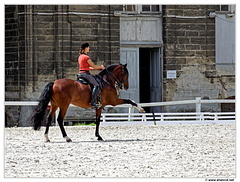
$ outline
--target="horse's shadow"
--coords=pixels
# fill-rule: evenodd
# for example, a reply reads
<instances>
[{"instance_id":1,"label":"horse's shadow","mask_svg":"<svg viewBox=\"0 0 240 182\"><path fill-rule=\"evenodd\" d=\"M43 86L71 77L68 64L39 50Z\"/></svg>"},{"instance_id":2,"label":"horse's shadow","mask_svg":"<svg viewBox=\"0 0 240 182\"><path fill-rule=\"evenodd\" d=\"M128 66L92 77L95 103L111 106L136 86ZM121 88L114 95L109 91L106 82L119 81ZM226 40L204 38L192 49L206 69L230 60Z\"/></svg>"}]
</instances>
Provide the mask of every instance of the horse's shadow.
<instances>
[{"instance_id":1,"label":"horse's shadow","mask_svg":"<svg viewBox=\"0 0 240 182\"><path fill-rule=\"evenodd\" d=\"M120 142L141 142L152 141L156 141L153 139L124 139L126 140L122 139L124 140L118 139L112 139L110 140L106 140L100 141L96 140L88 141L79 141L82 142L101 142L105 143Z\"/></svg>"},{"instance_id":2,"label":"horse's shadow","mask_svg":"<svg viewBox=\"0 0 240 182\"><path fill-rule=\"evenodd\" d=\"M68 142L71 143L109 143L120 142L124 143L125 142L144 142L151 141L155 141L155 139L128 139L124 140L123 138L123 140L117 139L114 140L114 139L110 140L104 140L100 141L96 140L90 140L78 141ZM68 143L65 141L52 141L49 143Z\"/></svg>"}]
</instances>

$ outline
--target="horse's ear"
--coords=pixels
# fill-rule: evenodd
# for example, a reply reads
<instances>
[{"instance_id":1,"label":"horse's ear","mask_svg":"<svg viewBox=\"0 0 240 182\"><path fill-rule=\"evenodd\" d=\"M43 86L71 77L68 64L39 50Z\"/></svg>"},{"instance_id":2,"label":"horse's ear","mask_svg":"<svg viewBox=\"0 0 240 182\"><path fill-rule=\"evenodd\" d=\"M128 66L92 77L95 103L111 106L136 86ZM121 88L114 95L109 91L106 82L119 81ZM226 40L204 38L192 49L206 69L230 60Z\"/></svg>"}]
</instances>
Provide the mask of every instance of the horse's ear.
<instances>
[{"instance_id":1,"label":"horse's ear","mask_svg":"<svg viewBox=\"0 0 240 182\"><path fill-rule=\"evenodd\" d=\"M126 68L127 67L127 63L123 66Z\"/></svg>"}]
</instances>

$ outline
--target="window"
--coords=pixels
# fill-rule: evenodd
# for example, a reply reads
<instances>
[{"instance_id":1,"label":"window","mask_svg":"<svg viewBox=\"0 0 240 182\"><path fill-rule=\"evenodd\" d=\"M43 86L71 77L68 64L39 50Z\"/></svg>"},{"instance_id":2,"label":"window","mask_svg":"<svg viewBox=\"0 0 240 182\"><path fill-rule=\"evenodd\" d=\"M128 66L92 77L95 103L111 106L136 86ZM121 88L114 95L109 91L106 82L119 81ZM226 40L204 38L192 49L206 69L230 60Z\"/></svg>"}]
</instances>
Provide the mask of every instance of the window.
<instances>
[{"instance_id":1,"label":"window","mask_svg":"<svg viewBox=\"0 0 240 182\"><path fill-rule=\"evenodd\" d=\"M159 11L159 5L142 5L142 11L151 11L149 12Z\"/></svg>"},{"instance_id":2,"label":"window","mask_svg":"<svg viewBox=\"0 0 240 182\"><path fill-rule=\"evenodd\" d=\"M160 10L161 12L161 6L159 5L123 5L123 11L126 12L135 12L139 14L142 13L155 13L153 12L157 13L155 12L159 13Z\"/></svg>"},{"instance_id":3,"label":"window","mask_svg":"<svg viewBox=\"0 0 240 182\"><path fill-rule=\"evenodd\" d=\"M228 11L228 5L220 5L220 7L219 11Z\"/></svg>"},{"instance_id":4,"label":"window","mask_svg":"<svg viewBox=\"0 0 240 182\"><path fill-rule=\"evenodd\" d=\"M217 9L217 11L224 12L235 12L235 5L219 5Z\"/></svg>"},{"instance_id":5,"label":"window","mask_svg":"<svg viewBox=\"0 0 240 182\"><path fill-rule=\"evenodd\" d=\"M123 11L136 11L135 5L123 5Z\"/></svg>"}]
</instances>

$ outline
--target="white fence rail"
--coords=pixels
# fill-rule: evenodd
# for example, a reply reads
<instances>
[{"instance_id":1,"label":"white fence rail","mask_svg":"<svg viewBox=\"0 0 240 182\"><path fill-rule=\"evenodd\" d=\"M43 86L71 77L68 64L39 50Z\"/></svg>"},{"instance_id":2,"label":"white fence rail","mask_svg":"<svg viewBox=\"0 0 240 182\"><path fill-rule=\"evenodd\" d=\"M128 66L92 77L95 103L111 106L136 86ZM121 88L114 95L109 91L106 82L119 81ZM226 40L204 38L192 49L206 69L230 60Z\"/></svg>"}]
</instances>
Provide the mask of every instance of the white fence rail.
<instances>
[{"instance_id":1,"label":"white fence rail","mask_svg":"<svg viewBox=\"0 0 240 182\"><path fill-rule=\"evenodd\" d=\"M203 100L199 97L198 97L194 100L174 101L166 102L161 102L143 103L139 103L138 105L142 107L148 107L163 106L174 105L191 104L196 104L196 112L199 112L199 109L201 109L201 104L218 103L235 103L235 100L233 99L214 100ZM5 106L35 106L39 103L36 101L5 101ZM133 107L129 104L122 104L124 105L119 105L114 107L123 108L127 108L132 109ZM70 103L70 107L78 107L71 104ZM108 105L105 107L113 107L109 105Z\"/></svg>"},{"instance_id":2,"label":"white fence rail","mask_svg":"<svg viewBox=\"0 0 240 182\"><path fill-rule=\"evenodd\" d=\"M163 122L168 121L189 121L191 122L195 120L200 121L206 121L231 120L235 120L235 112L228 112L212 113L208 112L194 113L186 112L188 113L103 113L102 116L102 120L103 122L114 121L139 121L143 122L150 121L159 121Z\"/></svg>"},{"instance_id":3,"label":"white fence rail","mask_svg":"<svg viewBox=\"0 0 240 182\"><path fill-rule=\"evenodd\" d=\"M117 106L115 107L120 108L129 108L129 112L127 113L102 113L102 120L103 122L112 121L145 121L152 120L161 121L184 120L186 121L191 120L203 121L210 120L227 120L232 119L230 120L235 120L235 112L229 112L225 113L221 112L213 113L205 112L201 112L201 104L218 103L235 103L235 100L230 99L220 100L203 100L202 101L200 97L198 97L194 100L177 101L163 102L141 103L138 104L139 106L144 107L150 107L165 106L174 105L191 104L195 104L195 113L140 113L134 113L134 107L133 107L129 104L125 104ZM5 101L5 106L35 106L39 103L36 101ZM70 107L77 107L75 106L71 104ZM109 105L105 107L113 107Z\"/></svg>"}]
</instances>

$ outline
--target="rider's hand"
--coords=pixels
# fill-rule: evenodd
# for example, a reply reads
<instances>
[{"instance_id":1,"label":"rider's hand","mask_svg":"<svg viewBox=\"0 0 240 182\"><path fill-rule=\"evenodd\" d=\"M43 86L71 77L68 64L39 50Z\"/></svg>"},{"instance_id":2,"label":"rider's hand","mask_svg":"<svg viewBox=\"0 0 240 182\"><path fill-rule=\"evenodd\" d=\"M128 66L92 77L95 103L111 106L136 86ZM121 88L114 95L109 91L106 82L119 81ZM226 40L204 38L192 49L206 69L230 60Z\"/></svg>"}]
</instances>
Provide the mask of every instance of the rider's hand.
<instances>
[{"instance_id":1,"label":"rider's hand","mask_svg":"<svg viewBox=\"0 0 240 182\"><path fill-rule=\"evenodd\" d=\"M104 65L101 65L101 69L105 69Z\"/></svg>"}]
</instances>

